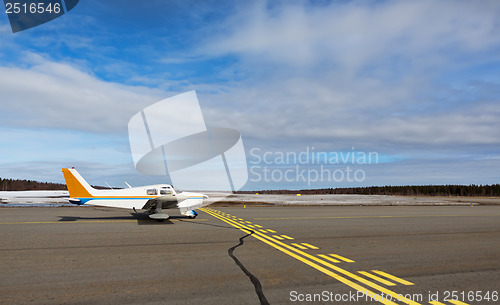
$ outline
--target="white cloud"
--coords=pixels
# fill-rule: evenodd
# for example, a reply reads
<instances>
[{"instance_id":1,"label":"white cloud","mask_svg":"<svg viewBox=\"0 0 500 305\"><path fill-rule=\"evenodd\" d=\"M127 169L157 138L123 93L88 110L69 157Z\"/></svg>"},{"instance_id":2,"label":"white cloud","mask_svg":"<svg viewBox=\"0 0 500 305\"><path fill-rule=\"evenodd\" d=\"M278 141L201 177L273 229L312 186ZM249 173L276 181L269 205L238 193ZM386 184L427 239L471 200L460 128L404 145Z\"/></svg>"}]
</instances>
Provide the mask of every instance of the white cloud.
<instances>
[{"instance_id":1,"label":"white cloud","mask_svg":"<svg viewBox=\"0 0 500 305\"><path fill-rule=\"evenodd\" d=\"M89 73L71 65L47 60L37 55L29 54L26 63L17 67L6 66L0 67L0 92L2 107L2 111L0 115L2 125L11 127L54 128L89 131L100 133L113 133L125 131L128 121L132 115L139 111L147 105L163 98L165 93L159 90L142 87L127 86L116 83L103 81Z\"/></svg>"},{"instance_id":2,"label":"white cloud","mask_svg":"<svg viewBox=\"0 0 500 305\"><path fill-rule=\"evenodd\" d=\"M208 124L220 126L232 126L257 142L285 146L330 145L330 149L362 145L370 149L390 148L394 154L401 148L410 146L417 150L428 150L432 147L447 145L452 149L459 145L500 145L500 104L498 99L486 102L475 102L465 107L454 108L452 104L437 111L432 103L424 105L419 109L418 90L433 90L429 85L420 87L410 84L400 84L395 88L382 84L373 85L360 82L342 86L324 84L310 80L301 80L285 80L255 87L235 89L226 94L220 93L215 96L202 96L201 101L216 100L208 105L220 104L220 107L207 107L205 111Z\"/></svg>"},{"instance_id":3,"label":"white cloud","mask_svg":"<svg viewBox=\"0 0 500 305\"><path fill-rule=\"evenodd\" d=\"M470 2L440 1L386 1L379 3L345 2L313 7L304 3L283 5L271 10L266 7L265 2L260 2L250 9L246 7L227 21L224 27L230 30L221 30L222 34L210 37L203 51L215 54L243 54L259 61L298 66L311 66L311 64L332 64L345 69L356 69L397 56L418 61L420 56L436 56L436 51L475 51L498 45L499 39L495 33L498 27L496 20L500 7L496 1L483 1L480 5Z\"/></svg>"},{"instance_id":4,"label":"white cloud","mask_svg":"<svg viewBox=\"0 0 500 305\"><path fill-rule=\"evenodd\" d=\"M494 34L500 30L497 17L500 12L500 5L495 0L478 3L447 1L384 1L376 3L360 2L338 2L323 6L284 3L270 9L265 2L260 2L250 8L246 7L227 20L222 29L203 44L200 50L213 56L236 55L240 62L233 69L245 72L248 78L234 84L233 89L208 97L214 107L208 110L210 121L235 127L259 141L282 145L311 142L347 146L359 143L376 148L406 146L423 149L446 145L499 145L500 120L498 91L489 87L499 85L476 83L483 78L480 72L465 74L467 69L499 58L493 50L500 48L500 36ZM454 80L447 79L449 72L463 73L462 87L475 83L477 94L471 94L465 89L456 90Z\"/></svg>"}]
</instances>

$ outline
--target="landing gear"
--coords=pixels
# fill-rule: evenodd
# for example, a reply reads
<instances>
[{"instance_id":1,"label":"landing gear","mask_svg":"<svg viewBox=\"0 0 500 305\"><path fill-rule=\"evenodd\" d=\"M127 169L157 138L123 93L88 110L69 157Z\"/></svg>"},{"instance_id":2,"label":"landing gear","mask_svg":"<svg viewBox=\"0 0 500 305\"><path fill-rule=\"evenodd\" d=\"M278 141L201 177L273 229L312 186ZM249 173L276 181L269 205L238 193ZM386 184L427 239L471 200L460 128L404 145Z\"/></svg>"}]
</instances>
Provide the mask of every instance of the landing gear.
<instances>
[{"instance_id":1,"label":"landing gear","mask_svg":"<svg viewBox=\"0 0 500 305\"><path fill-rule=\"evenodd\" d=\"M161 222L162 222L170 217L166 214L162 212L162 202L158 201L156 205L156 207L154 211L152 211L150 210L151 215L150 213L149 217L158 221Z\"/></svg>"}]
</instances>

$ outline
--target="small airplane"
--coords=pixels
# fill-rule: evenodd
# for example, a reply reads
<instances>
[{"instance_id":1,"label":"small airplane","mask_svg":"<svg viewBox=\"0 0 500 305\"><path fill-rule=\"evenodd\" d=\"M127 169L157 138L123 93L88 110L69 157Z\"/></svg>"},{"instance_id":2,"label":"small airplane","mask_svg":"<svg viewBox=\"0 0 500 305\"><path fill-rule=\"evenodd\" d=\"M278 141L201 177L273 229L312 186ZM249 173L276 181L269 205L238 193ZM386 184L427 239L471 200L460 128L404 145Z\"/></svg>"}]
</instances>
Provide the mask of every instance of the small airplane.
<instances>
[{"instance_id":1,"label":"small airplane","mask_svg":"<svg viewBox=\"0 0 500 305\"><path fill-rule=\"evenodd\" d=\"M204 205L204 199L208 199L208 196L200 193L186 192L178 190L167 184L162 184L137 187L131 187L124 189L99 190L90 186L74 168L62 168L63 173L69 193L69 202L75 204L81 205L86 204L98 206L125 208L136 210L138 208L146 210L150 218L160 221L170 218L168 214L163 213L163 209L167 209L178 208L183 215L194 218L198 215L195 211L195 209L208 205L206 202Z\"/></svg>"}]
</instances>

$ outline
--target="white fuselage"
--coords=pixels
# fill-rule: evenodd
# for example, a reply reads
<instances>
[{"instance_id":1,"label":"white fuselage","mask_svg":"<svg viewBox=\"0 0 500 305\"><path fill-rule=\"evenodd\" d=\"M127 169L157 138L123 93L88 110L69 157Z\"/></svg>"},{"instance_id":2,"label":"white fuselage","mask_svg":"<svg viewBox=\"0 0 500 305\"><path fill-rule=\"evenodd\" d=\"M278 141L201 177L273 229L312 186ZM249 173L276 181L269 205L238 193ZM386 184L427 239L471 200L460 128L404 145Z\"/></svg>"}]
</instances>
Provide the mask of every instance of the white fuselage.
<instances>
[{"instance_id":1,"label":"white fuselage","mask_svg":"<svg viewBox=\"0 0 500 305\"><path fill-rule=\"evenodd\" d=\"M92 197L84 197L70 198L70 202L80 204L86 204L100 206L127 208L131 209L135 208L142 209L148 200L164 196L169 196L171 200L177 202L177 207L184 213L189 210L197 209L203 206L203 199L207 197L203 194L188 192L178 192L169 185L160 184L158 185L152 185L148 186L123 189L105 190L92 190Z\"/></svg>"}]
</instances>

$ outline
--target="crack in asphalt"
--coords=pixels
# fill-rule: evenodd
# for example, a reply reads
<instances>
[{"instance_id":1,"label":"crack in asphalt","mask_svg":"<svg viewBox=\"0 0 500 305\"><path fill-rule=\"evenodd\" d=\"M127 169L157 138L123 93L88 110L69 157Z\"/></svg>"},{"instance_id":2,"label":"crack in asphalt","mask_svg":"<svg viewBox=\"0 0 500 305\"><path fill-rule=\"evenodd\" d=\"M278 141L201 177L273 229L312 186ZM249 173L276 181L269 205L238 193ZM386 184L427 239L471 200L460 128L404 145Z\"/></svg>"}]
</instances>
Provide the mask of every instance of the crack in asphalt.
<instances>
[{"instance_id":1,"label":"crack in asphalt","mask_svg":"<svg viewBox=\"0 0 500 305\"><path fill-rule=\"evenodd\" d=\"M236 264L245 274L251 281L254 286L255 290L260 301L260 305L269 305L269 303L266 298L263 292L261 284L258 278L255 276L250 272L246 268L238 259L233 253L236 248L242 246L244 243L244 239L254 233L254 231L250 231L252 232L240 238L239 239L239 244L236 245L228 249L228 253L231 258L233 259Z\"/></svg>"}]
</instances>

